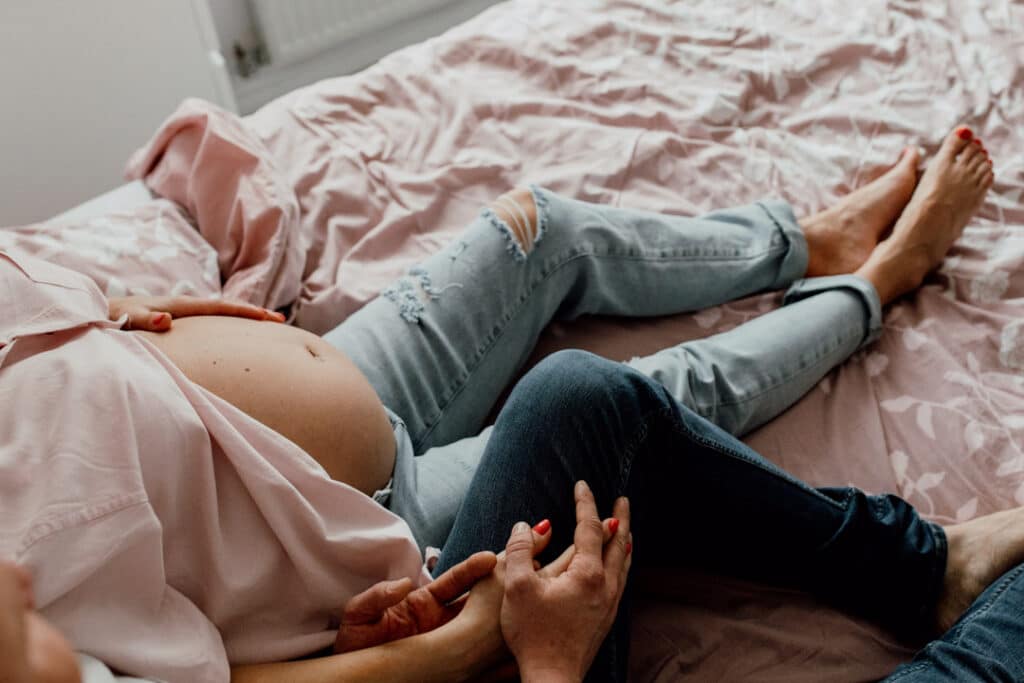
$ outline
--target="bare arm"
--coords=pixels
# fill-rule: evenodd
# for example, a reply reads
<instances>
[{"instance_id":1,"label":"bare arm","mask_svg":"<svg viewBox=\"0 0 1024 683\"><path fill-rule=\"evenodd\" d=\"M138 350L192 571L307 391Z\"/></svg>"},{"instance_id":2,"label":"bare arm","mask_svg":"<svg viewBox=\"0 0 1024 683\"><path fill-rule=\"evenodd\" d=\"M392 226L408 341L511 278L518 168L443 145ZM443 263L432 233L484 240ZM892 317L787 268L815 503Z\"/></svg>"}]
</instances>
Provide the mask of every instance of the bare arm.
<instances>
[{"instance_id":1,"label":"bare arm","mask_svg":"<svg viewBox=\"0 0 1024 683\"><path fill-rule=\"evenodd\" d=\"M233 683L325 683L331 682L360 683L442 683L470 680L490 669L507 655L500 628L499 616L504 589L501 569L497 573L477 583L470 592L464 606L453 620L434 630L372 647L316 659L235 667L231 670Z\"/></svg>"},{"instance_id":2,"label":"bare arm","mask_svg":"<svg viewBox=\"0 0 1024 683\"><path fill-rule=\"evenodd\" d=\"M377 646L344 654L306 660L232 667L231 683L326 683L330 682L361 683L439 683L468 680L484 669L491 660L483 643L470 643L468 637L460 642L456 629L448 631L444 628Z\"/></svg>"}]
</instances>

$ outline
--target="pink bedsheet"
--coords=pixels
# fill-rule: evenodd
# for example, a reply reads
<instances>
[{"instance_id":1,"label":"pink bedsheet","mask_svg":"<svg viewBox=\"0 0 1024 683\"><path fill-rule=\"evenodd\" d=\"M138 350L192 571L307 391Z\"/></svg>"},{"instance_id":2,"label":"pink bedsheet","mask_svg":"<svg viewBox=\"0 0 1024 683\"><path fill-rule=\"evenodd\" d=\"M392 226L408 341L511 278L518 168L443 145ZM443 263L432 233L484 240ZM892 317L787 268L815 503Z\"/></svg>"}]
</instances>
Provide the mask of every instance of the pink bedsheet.
<instances>
[{"instance_id":1,"label":"pink bedsheet","mask_svg":"<svg viewBox=\"0 0 1024 683\"><path fill-rule=\"evenodd\" d=\"M453 238L486 202L514 185L533 182L582 199L689 215L774 194L789 200L801 215L814 211L879 172L909 143L933 153L945 131L963 121L982 136L995 161L996 185L942 268L919 293L888 310L884 339L831 374L799 404L748 441L784 467L817 484L846 485L901 493L931 518L947 524L1024 502L1024 273L1024 5L1003 0L940 3L884 2L779 3L700 1L664 5L638 0L553 2L517 0L496 7L440 37L398 52L361 74L320 83L287 95L243 121L200 102L188 102L132 161L129 173L182 205L217 252L226 294L277 307L293 302L294 323L321 333L341 321L400 273ZM636 680L856 681L878 679L912 651L870 624L849 618L799 594L676 572L659 572L643 581L632 664ZM778 304L773 294L659 321L591 319L552 326L537 353L578 345L621 359L741 324ZM138 214L141 232L154 230L153 218ZM189 230L184 213L175 226Z\"/></svg>"}]
</instances>

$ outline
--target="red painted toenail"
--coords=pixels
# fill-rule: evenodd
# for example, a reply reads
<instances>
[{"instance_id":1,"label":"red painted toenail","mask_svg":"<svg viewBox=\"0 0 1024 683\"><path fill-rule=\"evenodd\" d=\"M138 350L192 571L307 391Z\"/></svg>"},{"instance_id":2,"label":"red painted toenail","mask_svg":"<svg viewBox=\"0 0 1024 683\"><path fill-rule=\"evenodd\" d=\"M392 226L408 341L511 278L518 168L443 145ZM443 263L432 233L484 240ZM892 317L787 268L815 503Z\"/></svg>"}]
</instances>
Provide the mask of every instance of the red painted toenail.
<instances>
[{"instance_id":1,"label":"red painted toenail","mask_svg":"<svg viewBox=\"0 0 1024 683\"><path fill-rule=\"evenodd\" d=\"M969 128L964 127L958 130L958 137L963 140L970 140L973 138L973 134Z\"/></svg>"}]
</instances>

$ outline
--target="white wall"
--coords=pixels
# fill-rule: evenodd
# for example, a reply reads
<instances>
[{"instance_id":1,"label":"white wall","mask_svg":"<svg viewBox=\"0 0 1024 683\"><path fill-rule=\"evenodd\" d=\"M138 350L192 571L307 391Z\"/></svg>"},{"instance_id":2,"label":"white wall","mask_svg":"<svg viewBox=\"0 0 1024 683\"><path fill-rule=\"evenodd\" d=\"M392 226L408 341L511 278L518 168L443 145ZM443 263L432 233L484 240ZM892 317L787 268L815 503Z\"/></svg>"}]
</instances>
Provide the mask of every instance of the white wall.
<instances>
[{"instance_id":1,"label":"white wall","mask_svg":"<svg viewBox=\"0 0 1024 683\"><path fill-rule=\"evenodd\" d=\"M179 0L0 0L0 197L0 227L44 219L121 183L124 164L131 152L146 141L183 98L196 95L232 108L233 102L225 76L211 65L209 51L217 41L204 3Z\"/></svg>"},{"instance_id":2,"label":"white wall","mask_svg":"<svg viewBox=\"0 0 1024 683\"><path fill-rule=\"evenodd\" d=\"M251 11L247 0L208 0L223 53L231 65L233 91L241 113L250 113L271 100L295 89L319 80L356 72L372 64L384 56L403 47L439 34L451 27L467 20L499 0L452 0L434 9L418 13L383 29L356 37L296 64L278 65L273 63L259 69L249 79L237 76L231 47L236 40L249 50L258 40L258 20Z\"/></svg>"}]
</instances>

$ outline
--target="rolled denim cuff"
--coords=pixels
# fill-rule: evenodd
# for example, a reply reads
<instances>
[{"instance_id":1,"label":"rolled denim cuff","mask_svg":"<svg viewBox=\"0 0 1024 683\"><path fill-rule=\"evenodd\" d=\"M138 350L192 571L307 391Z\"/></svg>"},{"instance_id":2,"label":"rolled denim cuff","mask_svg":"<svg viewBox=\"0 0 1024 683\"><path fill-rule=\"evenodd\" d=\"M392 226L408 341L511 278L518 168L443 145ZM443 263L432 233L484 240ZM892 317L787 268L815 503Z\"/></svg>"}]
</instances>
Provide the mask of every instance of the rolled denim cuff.
<instances>
[{"instance_id":1,"label":"rolled denim cuff","mask_svg":"<svg viewBox=\"0 0 1024 683\"><path fill-rule=\"evenodd\" d=\"M877 340L882 330L882 306L876 290L869 281L854 275L831 276L803 279L796 282L789 288L784 297L782 304L786 305L826 291L843 289L854 293L863 304L865 316L865 325L864 336L859 348L863 348Z\"/></svg>"},{"instance_id":2,"label":"rolled denim cuff","mask_svg":"<svg viewBox=\"0 0 1024 683\"><path fill-rule=\"evenodd\" d=\"M778 230L783 240L788 246L788 251L779 270L779 277L768 289L780 289L793 283L806 274L809 256L806 239L798 223L792 208L786 201L775 199L758 201L756 205L766 213Z\"/></svg>"}]
</instances>

